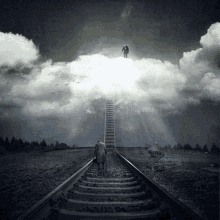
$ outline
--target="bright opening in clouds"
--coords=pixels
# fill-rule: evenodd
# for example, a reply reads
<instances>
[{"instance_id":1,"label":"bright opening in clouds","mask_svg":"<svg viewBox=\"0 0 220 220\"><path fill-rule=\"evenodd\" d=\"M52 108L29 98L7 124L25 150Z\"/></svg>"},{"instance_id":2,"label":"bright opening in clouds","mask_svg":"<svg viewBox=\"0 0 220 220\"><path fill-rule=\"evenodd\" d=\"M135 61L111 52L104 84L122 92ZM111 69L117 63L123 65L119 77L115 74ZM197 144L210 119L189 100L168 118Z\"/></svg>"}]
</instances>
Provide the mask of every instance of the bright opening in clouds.
<instances>
[{"instance_id":1,"label":"bright opening in clouds","mask_svg":"<svg viewBox=\"0 0 220 220\"><path fill-rule=\"evenodd\" d=\"M14 98L25 103L23 110L27 113L40 116L48 116L52 113L61 113L70 108L77 109L85 107L95 99L115 98L118 102L134 103L138 104L144 102L146 106L142 108L147 112L147 106L157 107L153 102L166 106L166 108L173 106L177 106L182 103L177 94L180 89L184 86L185 78L180 72L178 67L168 62L161 62L160 60L148 59L143 59L134 61L131 59L125 59L121 57L115 58L109 58L103 55L95 54L97 55L87 55L81 56L75 61L68 63L56 63L48 62L39 66L32 70L31 74L13 85L10 94Z\"/></svg>"}]
</instances>

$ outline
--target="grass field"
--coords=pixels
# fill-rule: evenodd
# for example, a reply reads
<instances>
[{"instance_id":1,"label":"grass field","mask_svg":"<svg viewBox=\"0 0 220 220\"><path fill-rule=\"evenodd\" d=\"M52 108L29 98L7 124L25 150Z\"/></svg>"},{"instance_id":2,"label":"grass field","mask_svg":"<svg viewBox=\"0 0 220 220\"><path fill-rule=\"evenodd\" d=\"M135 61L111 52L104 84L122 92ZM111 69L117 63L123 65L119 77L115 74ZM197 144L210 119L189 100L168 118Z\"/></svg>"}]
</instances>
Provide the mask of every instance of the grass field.
<instances>
[{"instance_id":1,"label":"grass field","mask_svg":"<svg viewBox=\"0 0 220 220\"><path fill-rule=\"evenodd\" d=\"M209 168L209 165L214 163L219 164L219 156L208 154L193 152L176 151L172 150L168 151L164 151L165 156L158 161L155 165L157 167L162 167L165 169L160 172L156 172L152 173L148 153L146 148L118 148L118 151L129 160L146 175L165 189L169 193L178 199L202 217L205 216L209 219L219 219L219 168L215 167ZM208 170L202 169L208 167Z\"/></svg>"},{"instance_id":2,"label":"grass field","mask_svg":"<svg viewBox=\"0 0 220 220\"><path fill-rule=\"evenodd\" d=\"M79 150L63 150L39 153L39 152L20 153L4 155L0 157L0 208L1 220L12 219L16 218L58 186L65 180L73 174L80 168L93 158L93 149L81 149Z\"/></svg>"}]
</instances>

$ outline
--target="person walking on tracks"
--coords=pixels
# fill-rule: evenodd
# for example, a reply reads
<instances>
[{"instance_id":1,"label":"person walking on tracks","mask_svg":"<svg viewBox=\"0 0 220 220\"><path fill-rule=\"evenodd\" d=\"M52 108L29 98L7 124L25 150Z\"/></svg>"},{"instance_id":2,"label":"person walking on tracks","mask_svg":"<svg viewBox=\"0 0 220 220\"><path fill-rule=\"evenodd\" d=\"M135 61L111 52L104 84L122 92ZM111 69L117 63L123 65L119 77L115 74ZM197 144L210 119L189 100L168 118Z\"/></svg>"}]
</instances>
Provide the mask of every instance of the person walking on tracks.
<instances>
[{"instance_id":1,"label":"person walking on tracks","mask_svg":"<svg viewBox=\"0 0 220 220\"><path fill-rule=\"evenodd\" d=\"M106 160L106 156L107 152L105 144L99 140L98 140L97 144L95 146L95 152L94 152L96 159L96 161L98 165L98 170L99 174L105 175L107 166Z\"/></svg>"},{"instance_id":2,"label":"person walking on tracks","mask_svg":"<svg viewBox=\"0 0 220 220\"><path fill-rule=\"evenodd\" d=\"M124 45L123 49L122 47L122 52L124 52L124 57L127 58L127 54L129 53L129 49L128 46Z\"/></svg>"}]
</instances>

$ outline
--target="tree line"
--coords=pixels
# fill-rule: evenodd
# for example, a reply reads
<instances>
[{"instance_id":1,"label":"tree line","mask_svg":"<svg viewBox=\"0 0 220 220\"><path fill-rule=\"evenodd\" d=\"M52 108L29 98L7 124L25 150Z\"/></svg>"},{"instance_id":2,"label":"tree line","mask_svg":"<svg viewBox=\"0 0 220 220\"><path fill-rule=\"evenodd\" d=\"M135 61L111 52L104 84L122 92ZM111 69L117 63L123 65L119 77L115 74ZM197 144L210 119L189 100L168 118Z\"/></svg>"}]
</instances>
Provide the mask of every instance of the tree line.
<instances>
[{"instance_id":1,"label":"tree line","mask_svg":"<svg viewBox=\"0 0 220 220\"><path fill-rule=\"evenodd\" d=\"M214 142L211 146L210 151L208 148L206 144L203 147L201 146L197 143L194 148L189 144L187 143L183 145L179 143L175 144L172 149L172 146L169 144L168 144L163 147L166 151L166 149L183 150L191 150L203 152L216 154L220 154L220 149Z\"/></svg>"},{"instance_id":2,"label":"tree line","mask_svg":"<svg viewBox=\"0 0 220 220\"><path fill-rule=\"evenodd\" d=\"M36 141L28 142L29 141L24 141L20 138L18 139L13 136L11 140L7 137L5 139L2 137L0 137L0 153L13 152L20 152L27 151L27 149L32 150L35 148L39 149L40 151L55 150L67 149L71 148L75 148L78 146L75 144L74 143L72 147L71 147L65 143L60 143L57 140L55 144L51 143L50 145L46 143L46 142L44 139L40 142Z\"/></svg>"},{"instance_id":3,"label":"tree line","mask_svg":"<svg viewBox=\"0 0 220 220\"><path fill-rule=\"evenodd\" d=\"M28 147L31 150L35 148L39 148L40 151L55 150L69 149L69 148L73 149L78 147L78 145L73 143L72 147L71 147L65 143L60 143L57 140L55 144L51 143L49 146L44 139L40 142L36 141L29 142L27 141L23 141L21 138L17 139L13 136L11 140L7 137L6 138L0 137L0 153L9 152L19 152L26 151ZM194 148L189 144L187 143L183 145L179 143L178 143L172 147L169 143L162 148L165 149L186 150L191 150L209 153L216 154L220 154L220 150L215 143L212 144L210 150L208 148L206 144L202 147L197 143Z\"/></svg>"}]
</instances>

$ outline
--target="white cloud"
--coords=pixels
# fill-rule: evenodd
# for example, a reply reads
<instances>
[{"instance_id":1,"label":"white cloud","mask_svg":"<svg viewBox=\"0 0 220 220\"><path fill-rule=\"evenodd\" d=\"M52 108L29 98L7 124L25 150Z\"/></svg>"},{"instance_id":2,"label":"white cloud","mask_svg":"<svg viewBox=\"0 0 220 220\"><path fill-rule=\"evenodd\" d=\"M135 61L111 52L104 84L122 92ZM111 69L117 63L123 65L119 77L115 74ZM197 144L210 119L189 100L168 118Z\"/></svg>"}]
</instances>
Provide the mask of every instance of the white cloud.
<instances>
[{"instance_id":1,"label":"white cloud","mask_svg":"<svg viewBox=\"0 0 220 220\"><path fill-rule=\"evenodd\" d=\"M180 67L181 73L187 77L187 80L185 84L185 93L194 93L195 99L200 98L212 99L216 100L220 100L219 94L220 88L220 82L219 84L220 76L220 63L219 59L220 51L220 23L215 23L210 27L205 35L201 37L200 43L203 47L196 50L184 53L183 57L180 61ZM199 103L198 101L195 103Z\"/></svg>"},{"instance_id":2,"label":"white cloud","mask_svg":"<svg viewBox=\"0 0 220 220\"><path fill-rule=\"evenodd\" d=\"M211 99L215 101L220 101L220 77L215 77L217 76L213 73L206 73L202 79L201 82L201 84L203 88L202 94L199 96L204 97L206 97Z\"/></svg>"},{"instance_id":3,"label":"white cloud","mask_svg":"<svg viewBox=\"0 0 220 220\"><path fill-rule=\"evenodd\" d=\"M90 105L93 100L101 98L115 98L116 104L123 103L127 104L132 103L139 106L144 111L150 112L159 106L154 104L156 102L167 106L165 108L173 107L173 104L178 105L180 104L178 95L178 91L184 86L185 78L180 72L177 66L167 62L161 62L160 60L150 59L135 60L120 58L109 58L103 55L94 55L80 56L77 60L69 63L54 63L50 60L38 66L27 76L13 85L10 95L17 99L22 99L22 103L27 103L24 107L26 113L36 116L44 116L53 114L68 114L65 108L70 110L80 109L84 109ZM163 108L163 105L159 107Z\"/></svg>"},{"instance_id":4,"label":"white cloud","mask_svg":"<svg viewBox=\"0 0 220 220\"><path fill-rule=\"evenodd\" d=\"M19 63L26 65L31 64L29 63L37 59L39 55L39 51L38 50L32 41L33 40L29 40L23 36L18 34L0 32L0 66L5 65L13 66Z\"/></svg>"},{"instance_id":5,"label":"white cloud","mask_svg":"<svg viewBox=\"0 0 220 220\"><path fill-rule=\"evenodd\" d=\"M220 47L220 23L218 22L216 23L211 25L209 29L208 30L206 35L202 36L200 41L201 45L205 48L206 47Z\"/></svg>"}]
</instances>

